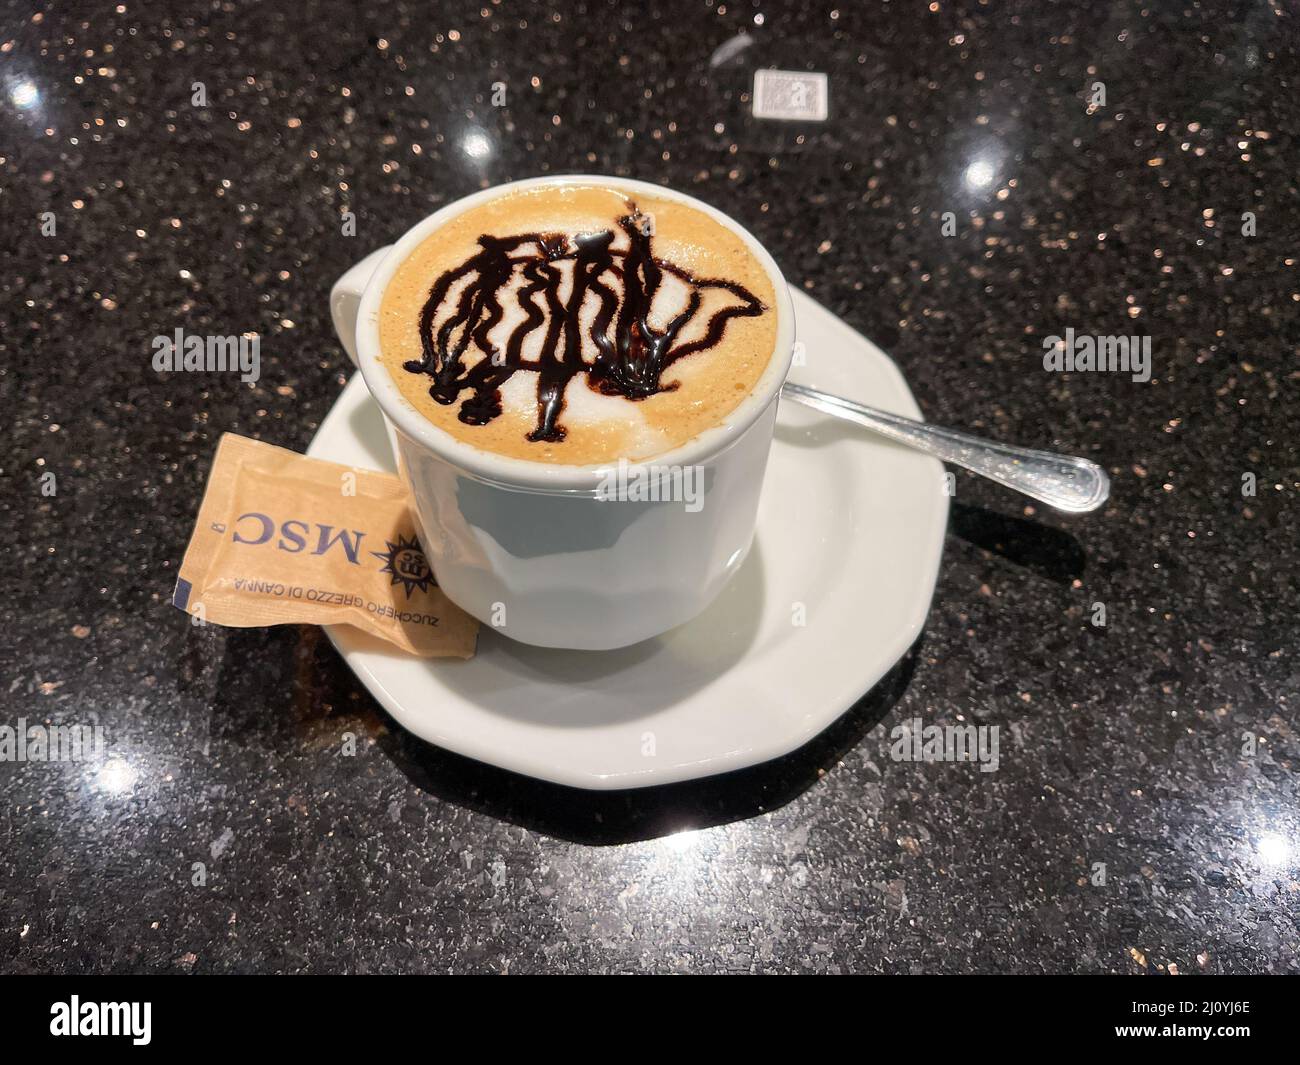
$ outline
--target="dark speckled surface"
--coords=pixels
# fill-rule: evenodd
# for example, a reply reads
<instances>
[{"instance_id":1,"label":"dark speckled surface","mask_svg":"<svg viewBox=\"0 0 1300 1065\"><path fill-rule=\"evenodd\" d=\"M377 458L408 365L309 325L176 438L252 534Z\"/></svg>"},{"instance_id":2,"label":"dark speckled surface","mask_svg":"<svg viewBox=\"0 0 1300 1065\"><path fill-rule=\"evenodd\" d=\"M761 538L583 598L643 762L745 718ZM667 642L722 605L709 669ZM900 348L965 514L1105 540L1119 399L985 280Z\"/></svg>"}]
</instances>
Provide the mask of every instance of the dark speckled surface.
<instances>
[{"instance_id":1,"label":"dark speckled surface","mask_svg":"<svg viewBox=\"0 0 1300 1065\"><path fill-rule=\"evenodd\" d=\"M692 3L548 8L490 4L145 4L62 4L42 18L10 3L0 18L1 425L0 721L101 723L111 755L102 763L0 762L0 967L9 971L1297 972L1300 820L1297 810L1297 313L1297 28L1293 6L1273 2L1040 5ZM327 288L348 265L450 199L499 181L578 169L672 183L732 213L769 245L791 281L892 352L930 420L1093 457L1113 473L1114 498L1105 513L1065 520L961 475L928 631L909 659L847 719L796 757L732 777L648 793L597 796L544 786L421 745L388 720L315 628L201 632L167 604L218 435L227 429L303 449L339 392L348 366L327 322ZM261 382L152 371L150 338L173 330L262 336ZM1001 768L891 761L888 729L912 718L1000 726ZM1064 331L1150 335L1153 378L1044 372L1042 338ZM750 118L748 88L758 66L828 73L830 121L789 125ZM347 731L366 737L356 758L336 754ZM357 213L357 236L340 235L342 210ZM491 106L493 82L507 85L507 107Z\"/></svg>"}]
</instances>

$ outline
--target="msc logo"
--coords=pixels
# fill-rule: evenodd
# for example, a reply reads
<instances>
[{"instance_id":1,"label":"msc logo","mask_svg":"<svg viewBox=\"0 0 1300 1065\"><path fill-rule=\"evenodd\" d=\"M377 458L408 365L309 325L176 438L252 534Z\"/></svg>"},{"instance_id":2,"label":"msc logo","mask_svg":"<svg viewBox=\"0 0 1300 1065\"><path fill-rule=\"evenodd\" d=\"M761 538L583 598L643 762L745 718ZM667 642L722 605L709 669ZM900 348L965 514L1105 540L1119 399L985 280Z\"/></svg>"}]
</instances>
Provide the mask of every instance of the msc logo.
<instances>
[{"instance_id":1,"label":"msc logo","mask_svg":"<svg viewBox=\"0 0 1300 1065\"><path fill-rule=\"evenodd\" d=\"M362 552L361 546L366 533L361 530L336 529L331 525L316 523L314 527L306 521L292 519L278 523L268 515L256 512L241 514L230 530L233 543L253 547L264 547L292 554L307 552L313 555L342 554L348 564L361 566L367 556L380 560L379 572L390 574L392 585L402 585L408 599L418 590L426 593L435 583L432 572L417 538L398 535L397 543L385 540L387 550ZM221 534L227 531L223 525L215 529Z\"/></svg>"},{"instance_id":2,"label":"msc logo","mask_svg":"<svg viewBox=\"0 0 1300 1065\"><path fill-rule=\"evenodd\" d=\"M386 541L388 550L384 552L373 551L369 553L384 562L380 572L390 573L392 585L402 584L408 600L416 589L427 592L433 581L432 574L418 541L414 537L408 541L399 534L397 544Z\"/></svg>"},{"instance_id":3,"label":"msc logo","mask_svg":"<svg viewBox=\"0 0 1300 1065\"><path fill-rule=\"evenodd\" d=\"M311 528L307 522L299 520L286 520L278 525L267 515L255 512L242 514L236 521L232 537L234 543L255 546L266 545L276 536L275 549L289 553L300 553L308 548ZM317 523L318 533L311 554L324 555L336 544L340 545L350 564L359 565L358 552L364 532L353 529L349 540L349 530L339 530L336 534L333 526Z\"/></svg>"}]
</instances>

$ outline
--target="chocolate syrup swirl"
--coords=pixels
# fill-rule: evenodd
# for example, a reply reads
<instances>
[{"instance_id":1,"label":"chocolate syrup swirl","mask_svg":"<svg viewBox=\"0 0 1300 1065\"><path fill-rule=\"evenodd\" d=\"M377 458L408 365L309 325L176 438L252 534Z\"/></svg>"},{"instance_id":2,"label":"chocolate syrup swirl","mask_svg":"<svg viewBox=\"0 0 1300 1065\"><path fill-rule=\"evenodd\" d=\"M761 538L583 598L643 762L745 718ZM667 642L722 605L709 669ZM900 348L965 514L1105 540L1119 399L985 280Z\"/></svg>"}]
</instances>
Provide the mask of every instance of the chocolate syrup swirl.
<instances>
[{"instance_id":1,"label":"chocolate syrup swirl","mask_svg":"<svg viewBox=\"0 0 1300 1065\"><path fill-rule=\"evenodd\" d=\"M482 426L502 414L501 386L520 370L537 371L537 426L527 434L529 441L563 441L567 431L559 422L569 384L585 372L588 386L604 394L639 400L677 387L663 384L664 373L678 360L718 345L731 318L760 316L766 308L746 287L723 279L693 277L684 270L652 255L652 220L629 203L630 213L617 222L629 241L627 249L614 249L614 230L576 236L539 232L507 237L479 236L480 251L436 280L422 309L419 324L423 358L404 363L405 370L431 376L430 396L448 406L467 392L457 417L466 424ZM688 304L660 330L650 325L650 312L666 272L685 282L689 292ZM678 344L678 338L701 310L705 290L723 289L741 301L712 313L700 338ZM489 337L506 314L501 301L510 299L509 284L519 282L512 296L524 316L500 348ZM454 286L469 277L448 317L435 327L436 319ZM526 360L522 354L525 340L538 329L545 330L538 355ZM589 294L596 298L596 310L587 325L580 320ZM570 289L562 299L563 262L572 262ZM596 350L593 362L583 359L584 334ZM466 357L476 350L482 357L470 366Z\"/></svg>"}]
</instances>

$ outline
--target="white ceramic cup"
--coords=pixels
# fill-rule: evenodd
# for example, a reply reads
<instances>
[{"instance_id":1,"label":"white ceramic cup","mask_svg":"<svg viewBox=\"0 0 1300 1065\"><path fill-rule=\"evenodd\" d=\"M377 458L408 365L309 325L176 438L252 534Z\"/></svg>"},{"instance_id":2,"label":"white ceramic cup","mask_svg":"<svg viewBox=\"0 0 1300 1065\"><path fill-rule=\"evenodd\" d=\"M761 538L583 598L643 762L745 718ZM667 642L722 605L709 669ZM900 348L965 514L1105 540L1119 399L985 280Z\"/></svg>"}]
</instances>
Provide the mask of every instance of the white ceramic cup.
<instances>
[{"instance_id":1,"label":"white ceramic cup","mask_svg":"<svg viewBox=\"0 0 1300 1065\"><path fill-rule=\"evenodd\" d=\"M794 343L793 309L786 283L771 257L752 235L724 214L693 198L656 185L595 175L572 175L525 180L487 189L454 202L417 224L393 245L375 252L349 270L332 288L331 305L335 329L389 423L400 475L411 491L424 548L440 588L462 609L511 638L533 645L591 650L621 647L661 634L704 611L742 564L753 540L759 497L776 418L779 391L789 369ZM749 395L720 423L675 449L626 467L627 478L663 476L664 467L691 468L703 492L688 504L680 500L642 501L608 499L610 465L557 465L505 457L466 444L431 423L408 403L380 360L379 313L384 290L399 266L426 237L464 211L516 190L565 184L599 185L688 204L738 234L769 275L775 295L776 341L768 366Z\"/></svg>"}]
</instances>

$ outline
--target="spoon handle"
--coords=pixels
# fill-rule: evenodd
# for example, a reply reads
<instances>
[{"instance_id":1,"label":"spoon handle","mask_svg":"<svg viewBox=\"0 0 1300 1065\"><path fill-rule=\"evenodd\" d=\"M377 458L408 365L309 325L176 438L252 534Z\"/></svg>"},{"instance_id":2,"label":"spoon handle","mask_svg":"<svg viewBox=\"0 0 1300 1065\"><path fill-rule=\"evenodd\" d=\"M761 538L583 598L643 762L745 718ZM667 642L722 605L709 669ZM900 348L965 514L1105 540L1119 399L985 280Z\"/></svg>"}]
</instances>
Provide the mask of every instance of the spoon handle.
<instances>
[{"instance_id":1,"label":"spoon handle","mask_svg":"<svg viewBox=\"0 0 1300 1065\"><path fill-rule=\"evenodd\" d=\"M1095 463L1082 458L1005 445L957 431L894 415L824 392L787 382L782 389L782 395L818 410L863 425L882 436L971 471L1063 511L1078 513L1092 512L1106 502L1109 494L1109 479L1105 471Z\"/></svg>"}]
</instances>

